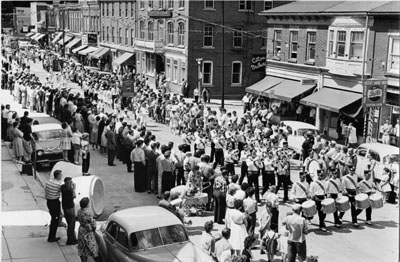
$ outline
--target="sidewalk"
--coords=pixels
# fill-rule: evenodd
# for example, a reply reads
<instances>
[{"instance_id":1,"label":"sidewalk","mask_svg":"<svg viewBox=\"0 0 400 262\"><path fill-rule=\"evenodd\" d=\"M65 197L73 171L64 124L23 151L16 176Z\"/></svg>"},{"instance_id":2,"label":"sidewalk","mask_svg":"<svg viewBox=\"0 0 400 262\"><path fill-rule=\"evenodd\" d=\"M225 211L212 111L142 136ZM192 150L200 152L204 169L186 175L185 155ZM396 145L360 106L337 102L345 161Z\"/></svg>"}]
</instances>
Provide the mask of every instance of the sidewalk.
<instances>
[{"instance_id":1,"label":"sidewalk","mask_svg":"<svg viewBox=\"0 0 400 262\"><path fill-rule=\"evenodd\" d=\"M57 234L62 239L57 243L47 243L48 227L50 220L44 196L44 190L36 180L32 176L20 175L21 166L16 164L12 158L12 152L8 147L8 143L2 143L1 149L2 187L2 209L1 214L2 236L2 261L10 262L12 261L25 262L42 262L47 261L56 262L79 261L76 246L65 246L66 230L58 227Z\"/></svg>"}]
</instances>

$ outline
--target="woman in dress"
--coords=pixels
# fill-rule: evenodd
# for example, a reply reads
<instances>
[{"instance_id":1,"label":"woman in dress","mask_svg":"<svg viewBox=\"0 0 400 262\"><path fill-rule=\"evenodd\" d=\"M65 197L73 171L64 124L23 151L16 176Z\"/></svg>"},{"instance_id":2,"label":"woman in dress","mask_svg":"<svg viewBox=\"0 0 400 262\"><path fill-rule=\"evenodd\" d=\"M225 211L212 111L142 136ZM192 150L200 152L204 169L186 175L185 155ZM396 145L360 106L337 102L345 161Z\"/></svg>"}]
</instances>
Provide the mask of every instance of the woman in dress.
<instances>
[{"instance_id":1,"label":"woman in dress","mask_svg":"<svg viewBox=\"0 0 400 262\"><path fill-rule=\"evenodd\" d=\"M92 145L92 148L93 150L98 148L98 135L100 119L100 116L98 116L97 115L96 120L93 124L91 131L90 137L90 141Z\"/></svg>"},{"instance_id":2,"label":"woman in dress","mask_svg":"<svg viewBox=\"0 0 400 262\"><path fill-rule=\"evenodd\" d=\"M389 169L385 167L383 170L384 171L382 175L381 181L379 187L378 187L382 194L383 199L384 203L385 203L388 196L389 192L391 192L390 182L391 178L391 173Z\"/></svg>"},{"instance_id":3,"label":"woman in dress","mask_svg":"<svg viewBox=\"0 0 400 262\"><path fill-rule=\"evenodd\" d=\"M235 209L235 205L234 207L235 201L235 194L237 190L237 188L233 186L229 185L227 197L226 195L226 203L227 207L225 217L225 223L226 227L230 229L231 227L231 211Z\"/></svg>"},{"instance_id":4,"label":"woman in dress","mask_svg":"<svg viewBox=\"0 0 400 262\"><path fill-rule=\"evenodd\" d=\"M111 121L110 120L106 120L106 121L103 131L101 135L101 143L102 153L107 154L107 139L106 134L110 129L110 127L109 126Z\"/></svg>"},{"instance_id":5,"label":"woman in dress","mask_svg":"<svg viewBox=\"0 0 400 262\"><path fill-rule=\"evenodd\" d=\"M89 202L89 198L85 197L80 200L80 210L78 210L77 217L80 224L78 232L78 254L82 262L87 262L89 257L93 257L97 261L101 261L99 254L98 248L94 233L96 229L96 221L90 213L88 208Z\"/></svg>"},{"instance_id":6,"label":"woman in dress","mask_svg":"<svg viewBox=\"0 0 400 262\"><path fill-rule=\"evenodd\" d=\"M247 228L247 220L245 215L243 211L243 201L238 199L237 201L236 199L234 206L236 207L230 211L231 223L231 236L229 240L233 250L238 254L244 249L244 240L248 235L246 228Z\"/></svg>"},{"instance_id":7,"label":"woman in dress","mask_svg":"<svg viewBox=\"0 0 400 262\"><path fill-rule=\"evenodd\" d=\"M18 163L22 163L22 157L24 156L23 137L23 132L19 130L19 122L14 122L13 125L13 138L14 136L13 142L13 146L16 159L17 164Z\"/></svg>"},{"instance_id":8,"label":"woman in dress","mask_svg":"<svg viewBox=\"0 0 400 262\"><path fill-rule=\"evenodd\" d=\"M63 152L63 157L64 161L68 161L68 151L71 150L71 142L72 132L69 126L65 121L62 125L63 131L62 129L61 137L60 146Z\"/></svg>"}]
</instances>

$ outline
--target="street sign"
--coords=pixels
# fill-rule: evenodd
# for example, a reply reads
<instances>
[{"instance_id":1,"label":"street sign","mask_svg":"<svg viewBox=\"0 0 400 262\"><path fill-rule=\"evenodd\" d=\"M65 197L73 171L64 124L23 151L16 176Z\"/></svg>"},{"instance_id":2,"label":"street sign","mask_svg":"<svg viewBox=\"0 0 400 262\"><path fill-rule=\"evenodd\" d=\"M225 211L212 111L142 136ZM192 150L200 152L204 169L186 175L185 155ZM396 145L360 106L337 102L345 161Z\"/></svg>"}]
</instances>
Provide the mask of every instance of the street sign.
<instances>
[{"instance_id":1,"label":"street sign","mask_svg":"<svg viewBox=\"0 0 400 262\"><path fill-rule=\"evenodd\" d=\"M363 85L363 104L364 108L375 107L381 107L385 104L386 100L386 98L387 80L371 79L367 79L369 80L364 80Z\"/></svg>"}]
</instances>

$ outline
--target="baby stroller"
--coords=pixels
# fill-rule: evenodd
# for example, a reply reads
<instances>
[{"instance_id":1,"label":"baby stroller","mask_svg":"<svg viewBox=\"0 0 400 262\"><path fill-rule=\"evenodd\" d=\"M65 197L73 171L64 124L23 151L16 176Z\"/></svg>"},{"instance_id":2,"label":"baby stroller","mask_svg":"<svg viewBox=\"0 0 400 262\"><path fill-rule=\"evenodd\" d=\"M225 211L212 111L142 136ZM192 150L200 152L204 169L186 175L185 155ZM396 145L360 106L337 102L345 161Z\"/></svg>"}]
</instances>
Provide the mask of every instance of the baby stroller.
<instances>
[{"instance_id":1,"label":"baby stroller","mask_svg":"<svg viewBox=\"0 0 400 262\"><path fill-rule=\"evenodd\" d=\"M183 207L183 212L186 217L193 215L202 216L203 216L206 209L206 205L208 201L208 196L206 193L198 192L192 196L185 194L183 197L183 203L182 201Z\"/></svg>"}]
</instances>

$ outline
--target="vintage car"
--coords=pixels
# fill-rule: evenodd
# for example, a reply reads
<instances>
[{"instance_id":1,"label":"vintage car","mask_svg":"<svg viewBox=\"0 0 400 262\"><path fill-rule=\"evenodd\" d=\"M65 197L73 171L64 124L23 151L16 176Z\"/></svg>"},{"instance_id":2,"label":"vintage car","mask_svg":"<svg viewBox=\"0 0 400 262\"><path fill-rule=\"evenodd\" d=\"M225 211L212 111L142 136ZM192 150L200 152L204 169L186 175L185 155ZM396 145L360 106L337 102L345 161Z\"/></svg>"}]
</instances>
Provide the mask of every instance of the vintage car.
<instances>
[{"instance_id":1,"label":"vintage car","mask_svg":"<svg viewBox=\"0 0 400 262\"><path fill-rule=\"evenodd\" d=\"M296 121L281 121L276 127L283 130L286 134L288 138L288 143L290 147L297 150L301 150L302 146L303 143L305 139L304 136L307 132L310 132L315 136L319 134L319 132L316 126L307 123Z\"/></svg>"},{"instance_id":2,"label":"vintage car","mask_svg":"<svg viewBox=\"0 0 400 262\"><path fill-rule=\"evenodd\" d=\"M32 154L32 160L35 161L36 165L44 166L48 166L53 163L63 160L63 156L60 144L62 128L60 124L53 124L46 124L32 125L32 133L34 138L34 142L33 144L34 150Z\"/></svg>"},{"instance_id":3,"label":"vintage car","mask_svg":"<svg viewBox=\"0 0 400 262\"><path fill-rule=\"evenodd\" d=\"M142 206L121 210L111 214L107 221L97 230L95 234L101 255L102 261L113 262L157 262L161 261L166 262L180 262L213 261L213 259L197 247L190 241L185 227L177 216L167 209L157 206Z\"/></svg>"},{"instance_id":4,"label":"vintage car","mask_svg":"<svg viewBox=\"0 0 400 262\"><path fill-rule=\"evenodd\" d=\"M399 161L399 147L384 144L376 143L363 143L356 149L355 153L357 156L357 160L356 173L359 177L363 177L363 173L365 169L368 169L368 165L370 164L370 160L368 159L368 155L377 162L376 163L374 170L376 180L377 179L381 179L384 167L388 165L389 159L392 156L396 156L397 161Z\"/></svg>"},{"instance_id":5,"label":"vintage car","mask_svg":"<svg viewBox=\"0 0 400 262\"><path fill-rule=\"evenodd\" d=\"M46 124L53 123L62 124L58 120L50 116L45 113L37 112L29 112L29 113L28 117L34 119L32 120L36 123L34 124ZM26 109L17 109L19 110L11 111L17 113L19 117L21 117L23 116L25 111L30 111Z\"/></svg>"}]
</instances>

